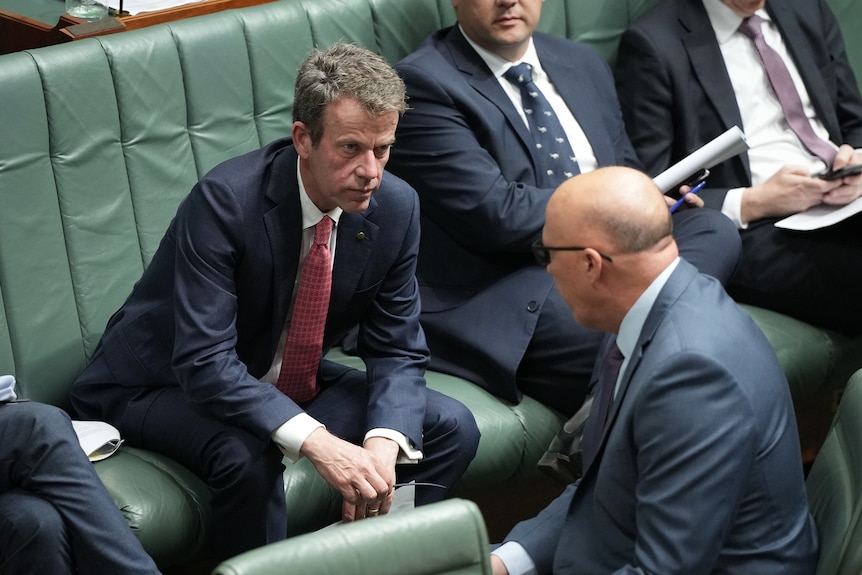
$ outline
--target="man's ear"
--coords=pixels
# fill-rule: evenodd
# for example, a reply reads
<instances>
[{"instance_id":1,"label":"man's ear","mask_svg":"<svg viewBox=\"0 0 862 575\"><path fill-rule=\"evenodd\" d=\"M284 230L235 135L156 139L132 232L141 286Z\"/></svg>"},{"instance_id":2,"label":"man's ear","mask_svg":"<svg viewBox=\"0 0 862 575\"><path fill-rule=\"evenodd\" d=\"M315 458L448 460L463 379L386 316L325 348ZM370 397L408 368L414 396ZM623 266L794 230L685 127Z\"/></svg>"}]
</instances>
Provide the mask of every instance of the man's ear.
<instances>
[{"instance_id":1,"label":"man's ear","mask_svg":"<svg viewBox=\"0 0 862 575\"><path fill-rule=\"evenodd\" d=\"M590 248L585 248L583 252L583 256L586 260L587 264L586 272L591 282L597 281L601 276L601 274L605 261L597 250Z\"/></svg>"},{"instance_id":2,"label":"man's ear","mask_svg":"<svg viewBox=\"0 0 862 575\"><path fill-rule=\"evenodd\" d=\"M291 134L294 146L299 156L304 159L308 157L310 154L312 146L310 134L305 124L300 121L294 121Z\"/></svg>"}]
</instances>

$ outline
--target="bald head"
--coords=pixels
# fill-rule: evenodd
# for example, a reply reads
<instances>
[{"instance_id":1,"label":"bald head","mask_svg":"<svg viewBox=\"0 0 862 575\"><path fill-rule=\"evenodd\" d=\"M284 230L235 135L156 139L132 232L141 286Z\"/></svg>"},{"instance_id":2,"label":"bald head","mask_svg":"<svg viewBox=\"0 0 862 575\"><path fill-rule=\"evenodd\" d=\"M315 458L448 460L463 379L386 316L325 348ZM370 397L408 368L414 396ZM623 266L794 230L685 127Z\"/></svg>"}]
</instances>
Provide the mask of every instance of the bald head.
<instances>
[{"instance_id":1,"label":"bald head","mask_svg":"<svg viewBox=\"0 0 862 575\"><path fill-rule=\"evenodd\" d=\"M548 267L561 294L581 324L596 329L615 332L626 313L651 282L677 257L678 251L672 236L672 222L668 206L661 192L646 174L626 167L608 167L577 176L566 181L554 192L547 206L543 242L548 247L584 247L582 251L560 250L552 251L551 263Z\"/></svg>"},{"instance_id":2,"label":"bald head","mask_svg":"<svg viewBox=\"0 0 862 575\"><path fill-rule=\"evenodd\" d=\"M568 241L567 235L584 237L584 233L600 241L602 247L614 252L633 253L644 251L671 238L672 222L668 207L662 193L648 176L639 171L623 167L607 167L565 181L553 195L547 207L546 230L550 235L560 234L560 240Z\"/></svg>"}]
</instances>

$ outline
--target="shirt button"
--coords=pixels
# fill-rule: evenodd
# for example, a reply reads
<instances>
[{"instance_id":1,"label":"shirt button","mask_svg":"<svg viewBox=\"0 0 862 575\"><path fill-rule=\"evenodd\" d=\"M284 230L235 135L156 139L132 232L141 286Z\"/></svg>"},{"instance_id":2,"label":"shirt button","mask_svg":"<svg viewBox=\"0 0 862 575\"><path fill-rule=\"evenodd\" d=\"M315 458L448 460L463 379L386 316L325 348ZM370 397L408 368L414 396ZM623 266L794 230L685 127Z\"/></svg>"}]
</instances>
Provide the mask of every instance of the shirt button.
<instances>
[{"instance_id":1,"label":"shirt button","mask_svg":"<svg viewBox=\"0 0 862 575\"><path fill-rule=\"evenodd\" d=\"M527 305L527 310L532 313L538 310L539 306L538 302L534 301L530 301Z\"/></svg>"}]
</instances>

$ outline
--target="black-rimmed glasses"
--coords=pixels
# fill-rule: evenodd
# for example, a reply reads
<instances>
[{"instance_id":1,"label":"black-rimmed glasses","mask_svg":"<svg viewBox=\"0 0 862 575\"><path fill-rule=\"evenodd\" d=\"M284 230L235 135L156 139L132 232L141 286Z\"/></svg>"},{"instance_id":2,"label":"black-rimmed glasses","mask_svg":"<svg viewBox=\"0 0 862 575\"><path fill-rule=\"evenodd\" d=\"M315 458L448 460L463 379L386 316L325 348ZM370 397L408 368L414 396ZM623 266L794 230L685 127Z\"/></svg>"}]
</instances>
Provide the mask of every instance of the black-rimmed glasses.
<instances>
[{"instance_id":1,"label":"black-rimmed glasses","mask_svg":"<svg viewBox=\"0 0 862 575\"><path fill-rule=\"evenodd\" d=\"M582 251L589 248L586 247L574 246L561 247L563 246L545 246L540 239L532 244L531 248L536 261L541 266L546 267L550 264L551 258L550 251ZM601 257L609 262L613 261L611 256L598 252Z\"/></svg>"}]
</instances>

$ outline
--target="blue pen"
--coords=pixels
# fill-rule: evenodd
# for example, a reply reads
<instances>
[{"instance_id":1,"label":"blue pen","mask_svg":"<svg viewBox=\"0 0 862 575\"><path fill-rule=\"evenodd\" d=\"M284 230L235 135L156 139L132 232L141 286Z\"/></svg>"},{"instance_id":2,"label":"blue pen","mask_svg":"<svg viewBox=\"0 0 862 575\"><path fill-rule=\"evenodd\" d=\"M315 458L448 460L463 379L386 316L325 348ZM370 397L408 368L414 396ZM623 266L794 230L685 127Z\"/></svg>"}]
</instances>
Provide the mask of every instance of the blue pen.
<instances>
[{"instance_id":1,"label":"blue pen","mask_svg":"<svg viewBox=\"0 0 862 575\"><path fill-rule=\"evenodd\" d=\"M686 195L691 194L695 194L699 192L704 186L707 181L703 180L696 185L687 192L682 195L670 208L670 212L673 213L683 204Z\"/></svg>"}]
</instances>

